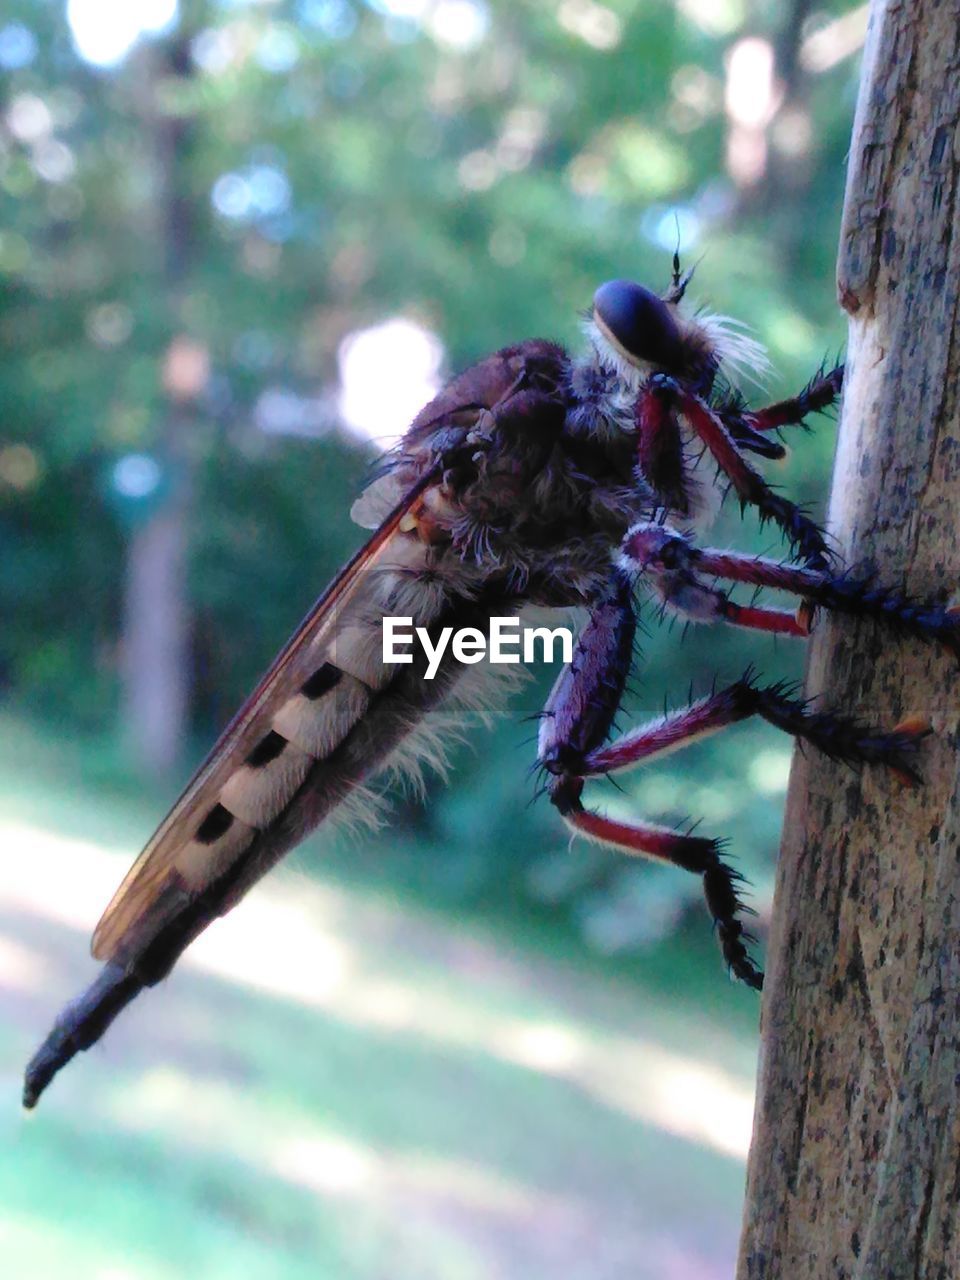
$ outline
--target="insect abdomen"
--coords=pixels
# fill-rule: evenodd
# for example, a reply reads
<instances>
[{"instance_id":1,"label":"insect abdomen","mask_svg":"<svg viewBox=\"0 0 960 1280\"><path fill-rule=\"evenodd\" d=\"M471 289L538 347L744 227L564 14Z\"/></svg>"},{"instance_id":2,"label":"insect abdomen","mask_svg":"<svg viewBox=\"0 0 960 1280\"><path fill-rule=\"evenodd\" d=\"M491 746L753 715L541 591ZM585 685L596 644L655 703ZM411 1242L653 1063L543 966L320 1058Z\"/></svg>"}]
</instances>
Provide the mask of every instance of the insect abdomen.
<instances>
[{"instance_id":1,"label":"insect abdomen","mask_svg":"<svg viewBox=\"0 0 960 1280\"><path fill-rule=\"evenodd\" d=\"M153 943L170 917L248 860L260 861L254 851L284 818L293 801L304 792L323 792L314 803L315 814L282 847L287 849L338 804L353 783L338 791L331 771L324 768L376 702L389 690L399 668L382 662L382 617L394 596L402 593L408 608L418 565L425 564L426 548L415 539L403 535L336 620L335 632L317 644L316 667L284 696L281 685L273 696L281 701L271 716L265 703L263 732L250 746L167 859L147 859L134 868L94 936L93 953L98 959L134 963ZM428 625L444 606L444 597L428 587L420 596L413 611L418 625ZM370 757L379 755L372 744Z\"/></svg>"}]
</instances>

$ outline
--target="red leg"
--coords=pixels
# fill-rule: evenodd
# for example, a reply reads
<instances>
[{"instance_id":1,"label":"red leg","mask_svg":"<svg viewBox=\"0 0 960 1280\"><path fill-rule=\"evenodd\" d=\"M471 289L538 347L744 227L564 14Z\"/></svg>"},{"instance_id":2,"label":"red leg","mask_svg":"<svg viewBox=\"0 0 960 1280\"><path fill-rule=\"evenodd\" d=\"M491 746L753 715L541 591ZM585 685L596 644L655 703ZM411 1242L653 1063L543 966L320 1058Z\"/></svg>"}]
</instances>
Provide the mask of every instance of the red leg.
<instances>
[{"instance_id":1,"label":"red leg","mask_svg":"<svg viewBox=\"0 0 960 1280\"><path fill-rule=\"evenodd\" d=\"M806 703L790 696L781 685L758 687L748 674L736 683L680 710L637 729L609 744L585 753L576 771L581 778L618 771L647 761L736 722L757 715L786 732L810 743L831 757L853 765L863 763L885 764L907 781L919 781L914 762L917 743L928 731L926 724L915 719L886 733L829 713L813 712Z\"/></svg>"},{"instance_id":2,"label":"red leg","mask_svg":"<svg viewBox=\"0 0 960 1280\"><path fill-rule=\"evenodd\" d=\"M780 687L756 688L748 676L731 687L639 729L611 744L588 752L574 772L568 755L565 768L558 749L552 760L542 760L555 776L550 788L551 799L571 829L595 841L611 845L628 853L668 862L703 877L705 898L718 932L725 961L734 975L756 989L762 985L762 976L745 949L749 939L739 918L745 909L737 892L741 877L720 858L720 842L649 824L622 823L582 806L581 798L585 777L608 773L646 761L754 714L814 744L833 757L853 762L883 762L907 783L919 781L913 763L917 745L929 730L919 722L908 723L886 734L874 732L848 720L809 710L805 704L787 696Z\"/></svg>"},{"instance_id":3,"label":"red leg","mask_svg":"<svg viewBox=\"0 0 960 1280\"><path fill-rule=\"evenodd\" d=\"M841 391L844 369L839 364L828 373L819 372L799 395L756 410L748 410L740 397L735 396L712 407L730 433L738 447L768 458L783 458L787 451L782 444L769 438L769 433L791 425L804 426L807 415L830 408L836 401Z\"/></svg>"},{"instance_id":4,"label":"red leg","mask_svg":"<svg viewBox=\"0 0 960 1280\"><path fill-rule=\"evenodd\" d=\"M642 763L686 745L751 715L752 710L745 701L734 696L734 690L725 690L647 724L587 754L580 763L577 775L584 777L602 775Z\"/></svg>"},{"instance_id":5,"label":"red leg","mask_svg":"<svg viewBox=\"0 0 960 1280\"><path fill-rule=\"evenodd\" d=\"M633 526L624 540L620 564L640 576L668 607L679 610L695 621L722 621L777 634L804 636L809 630L811 605L859 617L871 617L905 633L926 641L939 643L960 659L960 611L934 601L916 601L894 591L851 576L833 574L730 551L696 548L685 536L665 526L649 523ZM797 614L761 606L741 606L730 601L725 591L702 580L706 577L721 578L738 583L791 592L808 604Z\"/></svg>"},{"instance_id":6,"label":"red leg","mask_svg":"<svg viewBox=\"0 0 960 1280\"><path fill-rule=\"evenodd\" d=\"M692 548L691 564L698 572L736 582L788 591L801 596L813 597L829 580L829 576L815 570L806 569L767 558L723 550Z\"/></svg>"},{"instance_id":7,"label":"red leg","mask_svg":"<svg viewBox=\"0 0 960 1280\"><path fill-rule=\"evenodd\" d=\"M697 571L701 569L714 576L727 576L735 580L796 590L821 581L823 576L811 571L794 569L771 561L761 561L734 553L700 551L685 536L666 526L648 522L631 527L624 541L620 562L623 568L638 575L641 581L658 595L665 608L676 610L694 621L711 623L719 621L767 633L806 638L810 631L810 609L793 611L761 606L742 606L731 601L725 591L702 580ZM764 576L767 566L773 579L776 571L784 570L782 580L773 581Z\"/></svg>"},{"instance_id":8,"label":"red leg","mask_svg":"<svg viewBox=\"0 0 960 1280\"><path fill-rule=\"evenodd\" d=\"M824 575L812 570L799 568L764 558L706 549L694 551L693 562L697 570L711 576L725 578L731 581L786 590L806 597L822 583ZM722 620L731 624L763 632L805 638L810 634L813 610L809 608L792 611L759 606L740 606L724 596L718 612Z\"/></svg>"},{"instance_id":9,"label":"red leg","mask_svg":"<svg viewBox=\"0 0 960 1280\"><path fill-rule=\"evenodd\" d=\"M829 610L861 617L870 617L890 625L896 630L929 642L938 642L956 657L960 658L960 614L956 609L934 601L916 601L897 592L851 576L838 576L784 564L761 557L753 557L732 552L706 549L694 551L692 566L698 572L752 585L788 591Z\"/></svg>"},{"instance_id":10,"label":"red leg","mask_svg":"<svg viewBox=\"0 0 960 1280\"><path fill-rule=\"evenodd\" d=\"M725 689L604 746L628 672L633 629L628 583L618 574L581 636L573 662L562 671L547 702L539 734L539 762L549 776L550 799L573 830L630 852L668 861L702 876L707 902L719 933L725 959L735 975L756 988L762 978L746 951L736 873L720 859L718 842L648 825L619 823L582 806L583 780L641 763L753 715L814 744L830 756L853 763L882 763L907 781L917 781L914 759L918 742L928 730L917 721L885 734L832 715L814 712L779 686L756 687L749 675Z\"/></svg>"},{"instance_id":11,"label":"red leg","mask_svg":"<svg viewBox=\"0 0 960 1280\"><path fill-rule=\"evenodd\" d=\"M802 610L794 611L755 606L742 606L725 599L721 606L720 616L722 620L733 625L769 634L782 635L806 639L810 633L810 619Z\"/></svg>"},{"instance_id":12,"label":"red leg","mask_svg":"<svg viewBox=\"0 0 960 1280\"><path fill-rule=\"evenodd\" d=\"M637 460L640 471L656 494L659 503L682 516L689 516L691 509L690 495L686 491L682 442L675 418L666 400L659 395L642 392L638 398L635 410L637 433Z\"/></svg>"},{"instance_id":13,"label":"red leg","mask_svg":"<svg viewBox=\"0 0 960 1280\"><path fill-rule=\"evenodd\" d=\"M743 506L751 505L757 508L762 520L771 520L778 524L796 548L799 555L809 567L825 571L829 566L830 554L823 533L800 509L769 487L761 475L748 463L721 417L700 398L673 379L658 374L648 381L644 394L660 398L689 423L691 429L709 450L721 471L728 477Z\"/></svg>"},{"instance_id":14,"label":"red leg","mask_svg":"<svg viewBox=\"0 0 960 1280\"><path fill-rule=\"evenodd\" d=\"M583 781L571 779L554 788L552 797L567 824L574 832L632 855L638 855L670 863L702 877L707 906L716 927L724 960L735 977L758 991L763 986L763 975L749 955L746 945L754 939L745 931L739 915L750 911L740 899L738 889L743 877L720 859L720 841L680 833L652 825L617 822L582 806L580 799Z\"/></svg>"},{"instance_id":15,"label":"red leg","mask_svg":"<svg viewBox=\"0 0 960 1280\"><path fill-rule=\"evenodd\" d=\"M741 413L741 417L752 430L761 432L768 431L791 425L803 425L805 418L812 413L821 412L833 406L839 398L843 383L844 365L838 365L827 373L818 374L798 395L757 410Z\"/></svg>"}]
</instances>

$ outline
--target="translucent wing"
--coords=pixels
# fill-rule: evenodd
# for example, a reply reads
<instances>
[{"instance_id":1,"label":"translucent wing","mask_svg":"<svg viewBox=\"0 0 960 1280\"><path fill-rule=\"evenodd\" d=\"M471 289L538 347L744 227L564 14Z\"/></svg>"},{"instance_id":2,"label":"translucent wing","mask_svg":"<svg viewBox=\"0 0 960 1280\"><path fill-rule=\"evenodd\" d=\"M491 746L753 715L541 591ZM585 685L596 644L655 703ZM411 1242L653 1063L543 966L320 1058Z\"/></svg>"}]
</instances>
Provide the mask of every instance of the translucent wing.
<instances>
[{"instance_id":1,"label":"translucent wing","mask_svg":"<svg viewBox=\"0 0 960 1280\"><path fill-rule=\"evenodd\" d=\"M406 530L435 472L431 470L404 493L370 538L324 592L210 752L120 885L94 932L91 947L95 959L122 963L135 957L171 919L245 853L259 833L277 819L316 763L330 753L362 716L384 672L371 643L379 638L379 625L371 627L372 571L402 564L422 549Z\"/></svg>"},{"instance_id":2,"label":"translucent wing","mask_svg":"<svg viewBox=\"0 0 960 1280\"><path fill-rule=\"evenodd\" d=\"M445 698L458 673L451 663L432 680L424 680L423 653L399 669L382 661L382 619L389 614L407 617L418 627L485 624L490 608L477 588L482 568L451 550L450 530L457 517L457 506L437 479L459 450L470 460L485 437L470 434L516 395L515 416L527 424L533 409L562 412L563 350L538 340L498 352L451 381L417 416L406 435L398 464L367 490L354 509L355 520L376 531L325 592L201 766L126 877L95 931L91 950L105 964L91 986L63 1009L25 1070L23 1105L33 1107L52 1079L75 1054L97 1042L115 1018L143 989L164 979L183 952L213 919L229 910L264 873L330 813L352 797L405 746L411 760L411 735ZM424 473L406 492L400 487L411 466Z\"/></svg>"}]
</instances>

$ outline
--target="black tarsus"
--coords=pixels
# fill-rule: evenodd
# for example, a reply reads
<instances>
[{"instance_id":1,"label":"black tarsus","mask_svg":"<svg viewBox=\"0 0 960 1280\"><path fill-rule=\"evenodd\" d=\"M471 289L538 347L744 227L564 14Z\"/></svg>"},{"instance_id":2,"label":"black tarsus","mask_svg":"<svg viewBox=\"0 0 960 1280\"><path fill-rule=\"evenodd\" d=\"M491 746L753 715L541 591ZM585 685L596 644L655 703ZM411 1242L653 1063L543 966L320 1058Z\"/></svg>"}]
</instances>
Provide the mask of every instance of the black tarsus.
<instances>
[{"instance_id":1,"label":"black tarsus","mask_svg":"<svg viewBox=\"0 0 960 1280\"><path fill-rule=\"evenodd\" d=\"M854 719L812 710L808 702L794 696L794 688L782 682L763 688L741 681L742 695L759 715L773 725L798 738L808 741L830 758L852 765L880 763L917 784L923 781L915 763L919 744L932 731L926 726L917 726L908 730L881 731Z\"/></svg>"},{"instance_id":2,"label":"black tarsus","mask_svg":"<svg viewBox=\"0 0 960 1280\"><path fill-rule=\"evenodd\" d=\"M738 915L752 911L741 899L736 886L744 881L742 875L722 861L717 853L714 863L703 872L704 893L708 909L715 923L723 957L732 974L757 992L763 988L763 974L749 955L747 944L756 940L744 927Z\"/></svg>"},{"instance_id":3,"label":"black tarsus","mask_svg":"<svg viewBox=\"0 0 960 1280\"><path fill-rule=\"evenodd\" d=\"M824 530L813 520L805 509L785 498L775 489L765 484L757 486L747 498L741 497L741 510L748 501L757 508L761 524L771 521L781 529L806 567L820 572L829 573L832 567L834 554L828 544Z\"/></svg>"},{"instance_id":4,"label":"black tarsus","mask_svg":"<svg viewBox=\"0 0 960 1280\"><path fill-rule=\"evenodd\" d=\"M938 602L916 600L890 587L879 586L868 577L851 572L838 575L827 575L822 583L803 593L813 602L826 608L858 617L867 617L888 624L896 633L942 644L956 659L960 660L960 611Z\"/></svg>"}]
</instances>

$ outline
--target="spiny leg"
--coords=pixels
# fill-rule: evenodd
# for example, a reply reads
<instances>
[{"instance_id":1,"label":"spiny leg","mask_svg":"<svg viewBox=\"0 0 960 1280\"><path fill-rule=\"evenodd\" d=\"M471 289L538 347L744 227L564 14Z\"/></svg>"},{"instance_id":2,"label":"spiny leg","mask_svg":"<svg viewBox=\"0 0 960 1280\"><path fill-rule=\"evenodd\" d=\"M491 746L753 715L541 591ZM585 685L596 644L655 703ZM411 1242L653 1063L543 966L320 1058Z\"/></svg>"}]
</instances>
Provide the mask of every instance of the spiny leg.
<instances>
[{"instance_id":1,"label":"spiny leg","mask_svg":"<svg viewBox=\"0 0 960 1280\"><path fill-rule=\"evenodd\" d=\"M691 515L691 502L685 481L685 464L683 444L671 407L664 396L643 393L638 397L635 407L637 462L640 472L665 508L684 516Z\"/></svg>"},{"instance_id":2,"label":"spiny leg","mask_svg":"<svg viewBox=\"0 0 960 1280\"><path fill-rule=\"evenodd\" d=\"M628 574L616 570L605 595L594 608L578 638L571 662L564 666L555 682L542 713L538 738L538 763L553 775L563 774L568 760L574 773L584 757L607 740L622 699L632 662L636 623L631 582Z\"/></svg>"},{"instance_id":3,"label":"spiny leg","mask_svg":"<svg viewBox=\"0 0 960 1280\"><path fill-rule=\"evenodd\" d=\"M808 415L831 408L838 399L843 385L844 365L838 364L827 372L820 371L798 395L755 410L747 410L740 397L732 398L726 403L714 406L714 410L727 428L737 445L767 457L783 457L786 451L783 446L770 441L764 434L788 426L803 426Z\"/></svg>"},{"instance_id":4,"label":"spiny leg","mask_svg":"<svg viewBox=\"0 0 960 1280\"><path fill-rule=\"evenodd\" d=\"M563 777L550 788L551 799L568 825L574 832L627 853L667 862L702 877L707 908L716 927L724 961L734 976L756 990L762 989L763 975L750 956L746 946L755 939L744 929L741 915L750 911L737 892L743 876L721 859L722 841L690 835L649 824L622 823L583 807L579 797L584 782L573 777Z\"/></svg>"},{"instance_id":5,"label":"spiny leg","mask_svg":"<svg viewBox=\"0 0 960 1280\"><path fill-rule=\"evenodd\" d=\"M783 563L767 558L722 550L697 548L681 533L653 522L635 525L624 538L621 566L642 575L665 603L699 621L724 621L758 630L802 636L809 632L809 610L794 614L787 611L732 603L726 592L702 580L706 577L791 592L809 604L858 617L869 617L891 626L898 632L943 645L954 656L960 659L960 611L937 602L916 600L852 575L831 573Z\"/></svg>"},{"instance_id":6,"label":"spiny leg","mask_svg":"<svg viewBox=\"0 0 960 1280\"><path fill-rule=\"evenodd\" d=\"M630 732L611 743L594 749L583 756L576 774L581 778L601 775L634 766L732 724L756 715L786 732L813 745L829 757L852 765L879 764L889 767L902 779L917 784L920 780L915 764L917 744L929 732L925 724L912 720L890 731L879 730L834 713L814 711L806 701L792 696L784 684L759 685L749 670L740 680L700 700Z\"/></svg>"},{"instance_id":7,"label":"spiny leg","mask_svg":"<svg viewBox=\"0 0 960 1280\"><path fill-rule=\"evenodd\" d=\"M636 623L628 577L619 572L582 632L572 662L561 671L545 707L539 735L538 761L552 779L548 788L551 800L574 831L629 852L667 861L702 876L707 906L717 926L724 958L734 975L756 989L762 985L762 976L747 953L747 939L740 916L744 909L736 891L741 876L720 859L721 842L648 825L622 824L583 807L581 800L585 762L603 746L621 701L631 662Z\"/></svg>"},{"instance_id":8,"label":"spiny leg","mask_svg":"<svg viewBox=\"0 0 960 1280\"><path fill-rule=\"evenodd\" d=\"M719 468L729 479L743 506L752 505L759 511L762 520L772 520L784 531L800 557L808 567L827 571L831 555L822 530L800 508L773 490L744 457L730 432L718 414L698 396L667 375L657 374L649 379L641 393L640 400L655 399L661 402L664 412L681 415L712 455ZM638 421L647 410L638 405L637 412Z\"/></svg>"},{"instance_id":9,"label":"spiny leg","mask_svg":"<svg viewBox=\"0 0 960 1280\"><path fill-rule=\"evenodd\" d=\"M705 574L751 585L789 591L823 608L857 617L868 617L891 626L898 633L941 644L955 657L960 658L960 611L938 600L917 600L893 588L882 586L867 578L848 573L834 574L819 572L741 553L704 549L695 553L695 568Z\"/></svg>"},{"instance_id":10,"label":"spiny leg","mask_svg":"<svg viewBox=\"0 0 960 1280\"><path fill-rule=\"evenodd\" d=\"M842 390L845 368L843 364L838 364L828 371L818 373L797 396L788 398L765 407L747 412L743 415L754 430L761 431L774 430L784 426L803 425L806 418L812 413L825 411L835 405Z\"/></svg>"},{"instance_id":11,"label":"spiny leg","mask_svg":"<svg viewBox=\"0 0 960 1280\"><path fill-rule=\"evenodd\" d=\"M740 876L720 858L720 842L646 824L621 823L582 806L583 780L636 765L754 715L850 764L877 763L888 766L906 782L919 781L914 762L917 745L928 729L916 721L886 733L845 718L813 710L779 685L760 687L749 673L727 688L604 745L623 692L635 626L627 582L620 576L591 618L580 639L572 663L563 670L547 702L539 736L539 763L551 777L548 789L551 800L574 831L632 853L667 861L702 876L708 907L717 926L725 960L735 976L757 988L763 979L748 955L737 888Z\"/></svg>"}]
</instances>

